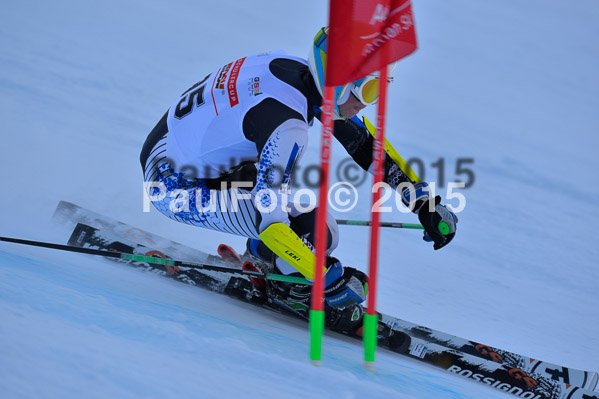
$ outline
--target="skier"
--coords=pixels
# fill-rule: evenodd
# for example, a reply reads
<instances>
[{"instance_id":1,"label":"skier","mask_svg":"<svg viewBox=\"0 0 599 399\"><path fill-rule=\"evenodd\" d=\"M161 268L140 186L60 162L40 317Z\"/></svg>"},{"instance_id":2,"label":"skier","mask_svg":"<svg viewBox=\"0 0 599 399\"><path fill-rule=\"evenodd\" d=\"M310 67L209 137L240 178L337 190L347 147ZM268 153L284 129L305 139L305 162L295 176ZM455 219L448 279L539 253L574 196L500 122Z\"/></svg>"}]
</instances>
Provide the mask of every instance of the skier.
<instances>
[{"instance_id":1,"label":"skier","mask_svg":"<svg viewBox=\"0 0 599 399\"><path fill-rule=\"evenodd\" d=\"M288 201L291 175L308 143L308 129L321 114L328 29L323 27L315 37L308 61L280 51L272 51L242 58L218 68L181 95L168 110L149 135L143 146L140 158L146 184L154 206L165 215L180 222L248 237L247 253L275 267L282 274L300 273L311 281L314 277L314 257L313 250L316 208L307 211L306 206ZM372 163L373 137L355 115L367 106L376 103L378 96L378 75L374 74L336 89L334 115L334 135L357 164L368 171ZM365 300L366 275L331 256L338 243L338 226L330 215L327 220L328 231L327 266L325 277L325 299L328 307L339 309L351 308ZM426 182L417 182L411 190L404 189L400 194L404 203L414 205L413 212L417 214L425 229L425 240L433 241L435 250L445 246L453 239L456 229L456 216L439 202L441 197L429 198ZM269 286L269 292L281 305L305 314L309 308L309 286L277 284ZM402 169L387 156L384 161L385 181L395 190L401 182L411 182Z\"/></svg>"}]
</instances>

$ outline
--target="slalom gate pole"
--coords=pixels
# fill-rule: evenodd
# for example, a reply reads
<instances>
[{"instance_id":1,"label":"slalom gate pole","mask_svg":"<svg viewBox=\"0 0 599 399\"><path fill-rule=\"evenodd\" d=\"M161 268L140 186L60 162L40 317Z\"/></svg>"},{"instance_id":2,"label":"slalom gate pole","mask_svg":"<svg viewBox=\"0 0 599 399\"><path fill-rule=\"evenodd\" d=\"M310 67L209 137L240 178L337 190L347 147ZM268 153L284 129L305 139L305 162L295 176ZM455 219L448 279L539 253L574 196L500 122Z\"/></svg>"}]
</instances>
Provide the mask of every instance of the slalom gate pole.
<instances>
[{"instance_id":1,"label":"slalom gate pole","mask_svg":"<svg viewBox=\"0 0 599 399\"><path fill-rule=\"evenodd\" d=\"M325 255L327 244L327 227L326 220L328 200L328 184L329 166L332 148L333 113L334 87L329 86L325 86L322 110L323 117L322 124L323 125L321 143L321 167L319 197L319 205L317 209L316 221L315 248L316 252L315 273L314 282L312 288L311 307L309 319L310 329L310 359L312 363L318 366L321 364L322 352L322 339L323 335L325 314L323 301L324 293L324 279L323 274L325 262Z\"/></svg>"},{"instance_id":2,"label":"slalom gate pole","mask_svg":"<svg viewBox=\"0 0 599 399\"><path fill-rule=\"evenodd\" d=\"M374 372L374 365L377 342L377 336L378 316L376 312L377 267L379 239L380 211L374 207L378 202L381 195L383 175L384 143L384 134L385 112L386 103L388 67L384 66L380 71L379 84L379 95L377 133L373 148L374 174L373 196L372 201L373 205L371 210L372 214L370 245L370 255L368 285L368 297L367 310L364 316L363 335L365 368Z\"/></svg>"},{"instance_id":3,"label":"slalom gate pole","mask_svg":"<svg viewBox=\"0 0 599 399\"><path fill-rule=\"evenodd\" d=\"M88 248L70 246L66 245L7 237L0 236L0 241L59 250L108 257L116 258L129 261L143 262L165 266L182 267L235 274L272 280L304 284L308 285L310 282L301 277L290 276L250 271L221 266L191 263L170 259L141 255Z\"/></svg>"},{"instance_id":4,"label":"slalom gate pole","mask_svg":"<svg viewBox=\"0 0 599 399\"><path fill-rule=\"evenodd\" d=\"M424 230L423 226L419 224L415 224L396 222L380 222L380 227L398 228L411 229L415 229ZM371 226L373 222L362 220L353 220L337 219L336 221L338 225L343 225L364 226Z\"/></svg>"}]
</instances>

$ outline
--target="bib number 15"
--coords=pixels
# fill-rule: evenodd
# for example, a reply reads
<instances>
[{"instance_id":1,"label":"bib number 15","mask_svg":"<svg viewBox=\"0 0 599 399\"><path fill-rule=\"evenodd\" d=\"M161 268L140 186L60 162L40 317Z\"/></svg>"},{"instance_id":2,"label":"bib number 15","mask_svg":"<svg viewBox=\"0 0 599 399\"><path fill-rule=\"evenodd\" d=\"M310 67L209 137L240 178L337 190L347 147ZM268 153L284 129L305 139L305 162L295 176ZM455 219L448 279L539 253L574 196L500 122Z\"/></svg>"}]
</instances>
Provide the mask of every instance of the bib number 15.
<instances>
[{"instance_id":1,"label":"bib number 15","mask_svg":"<svg viewBox=\"0 0 599 399\"><path fill-rule=\"evenodd\" d=\"M182 96L176 107L174 112L174 116L178 119L182 119L188 115L193 111L195 102L196 107L200 107L205 103L204 96L205 83L209 76L206 76L203 80L197 83L185 92Z\"/></svg>"}]
</instances>

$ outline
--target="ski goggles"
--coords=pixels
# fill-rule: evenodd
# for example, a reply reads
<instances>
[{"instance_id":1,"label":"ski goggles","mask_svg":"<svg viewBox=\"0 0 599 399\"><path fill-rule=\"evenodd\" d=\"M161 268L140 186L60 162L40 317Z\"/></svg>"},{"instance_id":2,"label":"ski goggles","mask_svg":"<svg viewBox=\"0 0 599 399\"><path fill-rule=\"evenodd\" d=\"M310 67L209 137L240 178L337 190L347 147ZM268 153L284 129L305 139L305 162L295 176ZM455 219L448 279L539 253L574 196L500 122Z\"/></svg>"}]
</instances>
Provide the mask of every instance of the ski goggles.
<instances>
[{"instance_id":1,"label":"ski goggles","mask_svg":"<svg viewBox=\"0 0 599 399\"><path fill-rule=\"evenodd\" d=\"M351 84L351 91L355 96L362 104L367 106L375 103L378 101L379 93L379 77L376 75L370 75L366 77L356 81ZM387 80L388 83L392 83L394 78L390 75Z\"/></svg>"},{"instance_id":2,"label":"ski goggles","mask_svg":"<svg viewBox=\"0 0 599 399\"><path fill-rule=\"evenodd\" d=\"M358 100L364 105L369 105L373 104L378 100L379 94L379 76L370 75L358 80L354 82L351 86L351 91Z\"/></svg>"},{"instance_id":3,"label":"ski goggles","mask_svg":"<svg viewBox=\"0 0 599 399\"><path fill-rule=\"evenodd\" d=\"M363 78L356 81L349 85L352 93L362 104L367 106L378 102L380 83L378 71ZM387 68L387 83L393 83L397 64L397 62L390 64Z\"/></svg>"}]
</instances>

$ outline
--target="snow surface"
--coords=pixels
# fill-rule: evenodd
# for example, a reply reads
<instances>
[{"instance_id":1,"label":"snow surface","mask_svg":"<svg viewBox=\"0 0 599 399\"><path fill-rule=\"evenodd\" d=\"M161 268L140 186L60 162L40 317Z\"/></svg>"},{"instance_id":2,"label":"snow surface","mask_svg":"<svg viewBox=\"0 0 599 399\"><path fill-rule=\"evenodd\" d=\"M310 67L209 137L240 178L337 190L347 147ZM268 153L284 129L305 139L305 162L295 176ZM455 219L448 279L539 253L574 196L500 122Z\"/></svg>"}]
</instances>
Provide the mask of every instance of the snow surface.
<instances>
[{"instance_id":1,"label":"snow surface","mask_svg":"<svg viewBox=\"0 0 599 399\"><path fill-rule=\"evenodd\" d=\"M599 7L596 1L516 0L493 2L414 0L420 50L399 64L397 82L391 86L386 135L404 157L420 157L425 163L427 181L439 178L431 163L444 156L446 180L454 180L457 158L474 158L475 184L465 191L468 206L460 215L458 236L449 247L435 252L415 231L383 230L378 300L379 310L428 326L552 362L589 370L599 370L599 251L593 236L599 223L597 161L599 114ZM306 55L314 32L328 20L323 1L284 2L271 0L202 2L86 1L21 1L0 4L0 117L3 122L0 158L5 166L0 207L0 235L64 242L68 236L48 223L59 200L64 199L182 243L210 252L222 241L242 248L244 239L174 223L156 212L142 213L142 179L138 155L145 137L175 97L215 67L246 55L279 48L300 56ZM375 375L362 370L360 342L334 335L325 336L323 368L315 368L307 361L308 337L307 325L221 296L87 256L2 244L0 250L0 390L2 398L74 397L310 397L499 398L506 394L380 350ZM338 256L347 263L367 271L368 229L342 226ZM368 219L370 197L367 185L361 187L359 206L338 218ZM316 122L304 165L317 162L320 126ZM384 220L415 222L415 216L396 213L384 215ZM335 146L335 160L345 159L342 147Z\"/></svg>"}]
</instances>

